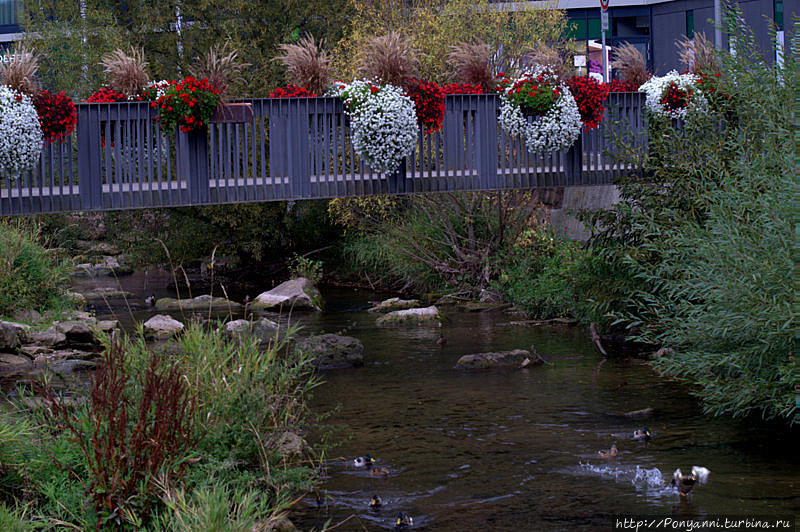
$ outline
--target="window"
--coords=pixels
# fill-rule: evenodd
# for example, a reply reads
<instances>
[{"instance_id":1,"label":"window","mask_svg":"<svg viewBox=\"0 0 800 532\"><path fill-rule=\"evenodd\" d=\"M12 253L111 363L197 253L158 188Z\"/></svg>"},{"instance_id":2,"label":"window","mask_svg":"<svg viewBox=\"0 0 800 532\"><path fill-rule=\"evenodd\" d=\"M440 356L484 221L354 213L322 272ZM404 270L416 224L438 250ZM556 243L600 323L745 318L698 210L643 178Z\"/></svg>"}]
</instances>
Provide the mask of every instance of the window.
<instances>
[{"instance_id":1,"label":"window","mask_svg":"<svg viewBox=\"0 0 800 532\"><path fill-rule=\"evenodd\" d=\"M783 0L775 0L775 16L774 20L778 30L784 30L783 23L784 16L783 7Z\"/></svg>"},{"instance_id":2,"label":"window","mask_svg":"<svg viewBox=\"0 0 800 532\"><path fill-rule=\"evenodd\" d=\"M694 15L693 10L688 10L686 13L686 34L687 38L692 39L694 38Z\"/></svg>"},{"instance_id":3,"label":"window","mask_svg":"<svg viewBox=\"0 0 800 532\"><path fill-rule=\"evenodd\" d=\"M16 0L0 0L0 26L9 25L17 25L18 23L16 11Z\"/></svg>"}]
</instances>

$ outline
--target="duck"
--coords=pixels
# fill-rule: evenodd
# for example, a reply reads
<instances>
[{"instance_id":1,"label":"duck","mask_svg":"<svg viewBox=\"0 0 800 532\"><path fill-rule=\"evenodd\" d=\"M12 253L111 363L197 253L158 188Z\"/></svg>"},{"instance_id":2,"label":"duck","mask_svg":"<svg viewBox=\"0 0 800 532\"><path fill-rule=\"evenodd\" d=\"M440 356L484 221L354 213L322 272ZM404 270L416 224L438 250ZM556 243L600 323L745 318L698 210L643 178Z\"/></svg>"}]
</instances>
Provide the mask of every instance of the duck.
<instances>
[{"instance_id":1,"label":"duck","mask_svg":"<svg viewBox=\"0 0 800 532\"><path fill-rule=\"evenodd\" d=\"M447 343L447 339L441 334L440 333L439 337L436 342L439 346L443 346Z\"/></svg>"},{"instance_id":2,"label":"duck","mask_svg":"<svg viewBox=\"0 0 800 532\"><path fill-rule=\"evenodd\" d=\"M149 296L145 298L145 303L151 306L155 306L157 299L154 293Z\"/></svg>"},{"instance_id":3,"label":"duck","mask_svg":"<svg viewBox=\"0 0 800 532\"><path fill-rule=\"evenodd\" d=\"M353 461L354 467L360 468L364 467L371 468L375 460L370 454L363 455L365 456L356 457Z\"/></svg>"},{"instance_id":4,"label":"duck","mask_svg":"<svg viewBox=\"0 0 800 532\"><path fill-rule=\"evenodd\" d=\"M373 496L369 503L369 507L372 508L377 508L382 507L383 503L382 499L378 496L377 495L373 495Z\"/></svg>"},{"instance_id":5,"label":"duck","mask_svg":"<svg viewBox=\"0 0 800 532\"><path fill-rule=\"evenodd\" d=\"M600 458L610 458L618 456L618 450L615 444L612 444L611 448L608 450L601 450L597 453Z\"/></svg>"},{"instance_id":6,"label":"duck","mask_svg":"<svg viewBox=\"0 0 800 532\"><path fill-rule=\"evenodd\" d=\"M396 518L395 526L395 530L405 530L409 528L409 527L413 525L413 518L404 512L399 512Z\"/></svg>"},{"instance_id":7,"label":"duck","mask_svg":"<svg viewBox=\"0 0 800 532\"><path fill-rule=\"evenodd\" d=\"M692 468L691 474L687 475L683 475L679 467L674 473L673 478L670 485L676 488L681 496L684 497L692 490L696 483L704 483L707 481L710 470L704 467L694 466Z\"/></svg>"},{"instance_id":8,"label":"duck","mask_svg":"<svg viewBox=\"0 0 800 532\"><path fill-rule=\"evenodd\" d=\"M645 428L643 429L638 429L634 431L633 435L633 439L637 441L646 441L644 442L650 441L652 437L649 428Z\"/></svg>"},{"instance_id":9,"label":"duck","mask_svg":"<svg viewBox=\"0 0 800 532\"><path fill-rule=\"evenodd\" d=\"M389 475L389 471L388 468L382 467L377 467L375 468L370 468L370 476L377 476L384 477Z\"/></svg>"}]
</instances>

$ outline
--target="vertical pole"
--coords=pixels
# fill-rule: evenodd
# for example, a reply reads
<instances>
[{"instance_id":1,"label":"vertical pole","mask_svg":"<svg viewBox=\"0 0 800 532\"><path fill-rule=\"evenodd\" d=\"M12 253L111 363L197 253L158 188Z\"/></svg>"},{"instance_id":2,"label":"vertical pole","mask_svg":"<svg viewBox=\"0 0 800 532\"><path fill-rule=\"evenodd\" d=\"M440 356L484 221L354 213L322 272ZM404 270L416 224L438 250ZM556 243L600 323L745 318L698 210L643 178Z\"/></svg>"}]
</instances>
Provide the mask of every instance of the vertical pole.
<instances>
[{"instance_id":1,"label":"vertical pole","mask_svg":"<svg viewBox=\"0 0 800 532\"><path fill-rule=\"evenodd\" d=\"M718 51L722 51L722 30L721 32L722 17L721 0L714 0L714 10L715 32L715 49Z\"/></svg>"},{"instance_id":2,"label":"vertical pole","mask_svg":"<svg viewBox=\"0 0 800 532\"><path fill-rule=\"evenodd\" d=\"M84 104L78 106L77 146L78 154L78 173L79 181L78 185L81 210L98 210L102 208L102 179L100 165L100 131L99 108L100 104ZM107 139L109 146L111 139Z\"/></svg>"},{"instance_id":3,"label":"vertical pole","mask_svg":"<svg viewBox=\"0 0 800 532\"><path fill-rule=\"evenodd\" d=\"M607 50L606 43L606 32L608 28L607 22L608 20L608 13L607 9L601 7L601 31L602 53L602 58L603 80L604 83L609 81L608 70Z\"/></svg>"}]
</instances>

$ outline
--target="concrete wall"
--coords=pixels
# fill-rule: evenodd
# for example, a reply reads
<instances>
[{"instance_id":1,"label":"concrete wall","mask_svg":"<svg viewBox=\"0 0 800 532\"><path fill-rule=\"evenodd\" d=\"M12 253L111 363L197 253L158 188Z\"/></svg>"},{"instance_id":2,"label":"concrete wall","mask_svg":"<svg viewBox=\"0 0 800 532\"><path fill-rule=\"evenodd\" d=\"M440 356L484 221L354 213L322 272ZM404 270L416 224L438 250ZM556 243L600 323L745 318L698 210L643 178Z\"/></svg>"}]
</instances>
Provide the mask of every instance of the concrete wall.
<instances>
[{"instance_id":1,"label":"concrete wall","mask_svg":"<svg viewBox=\"0 0 800 532\"><path fill-rule=\"evenodd\" d=\"M564 187L561 207L549 210L550 223L557 234L570 239L585 242L590 236L590 231L574 217L574 213L583 210L595 210L607 208L619 202L620 198L618 188L613 185L604 185L600 186L584 186Z\"/></svg>"}]
</instances>

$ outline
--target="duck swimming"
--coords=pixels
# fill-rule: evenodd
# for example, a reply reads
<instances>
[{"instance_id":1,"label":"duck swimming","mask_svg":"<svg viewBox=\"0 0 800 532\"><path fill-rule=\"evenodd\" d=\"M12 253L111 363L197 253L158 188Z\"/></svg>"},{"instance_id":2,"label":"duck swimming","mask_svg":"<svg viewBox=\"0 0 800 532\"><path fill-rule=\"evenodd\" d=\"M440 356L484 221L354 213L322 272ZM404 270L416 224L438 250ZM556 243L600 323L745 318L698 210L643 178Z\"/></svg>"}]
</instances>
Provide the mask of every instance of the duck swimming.
<instances>
[{"instance_id":1,"label":"duck swimming","mask_svg":"<svg viewBox=\"0 0 800 532\"><path fill-rule=\"evenodd\" d=\"M634 431L633 435L633 439L637 441L650 441L652 436L648 427L643 429L638 429Z\"/></svg>"},{"instance_id":2,"label":"duck swimming","mask_svg":"<svg viewBox=\"0 0 800 532\"><path fill-rule=\"evenodd\" d=\"M615 444L612 444L611 448L608 450L601 450L597 453L599 457L604 458L610 458L618 456L618 450Z\"/></svg>"},{"instance_id":3,"label":"duck swimming","mask_svg":"<svg viewBox=\"0 0 800 532\"><path fill-rule=\"evenodd\" d=\"M376 508L380 507L384 504L383 503L382 499L378 496L377 495L373 495L372 499L370 500L369 507L372 508Z\"/></svg>"},{"instance_id":4,"label":"duck swimming","mask_svg":"<svg viewBox=\"0 0 800 532\"><path fill-rule=\"evenodd\" d=\"M708 482L707 481L710 470L704 467L694 466L693 465L691 475L683 475L679 467L676 471L675 471L670 485L676 488L682 497L686 496L693 488L695 484Z\"/></svg>"},{"instance_id":5,"label":"duck swimming","mask_svg":"<svg viewBox=\"0 0 800 532\"><path fill-rule=\"evenodd\" d=\"M375 460L369 453L364 456L360 457L356 457L353 461L353 465L359 468L364 467L371 468Z\"/></svg>"},{"instance_id":6,"label":"duck swimming","mask_svg":"<svg viewBox=\"0 0 800 532\"><path fill-rule=\"evenodd\" d=\"M389 475L389 471L387 468L383 467L379 467L375 468L371 468L370 471L370 476L379 476L384 477Z\"/></svg>"},{"instance_id":7,"label":"duck swimming","mask_svg":"<svg viewBox=\"0 0 800 532\"><path fill-rule=\"evenodd\" d=\"M151 295L145 298L145 303L151 306L155 306L157 299L155 295L156 294L151 294Z\"/></svg>"},{"instance_id":8,"label":"duck swimming","mask_svg":"<svg viewBox=\"0 0 800 532\"><path fill-rule=\"evenodd\" d=\"M396 518L395 530L405 530L409 528L413 523L413 519L407 514L403 512L399 512Z\"/></svg>"}]
</instances>

